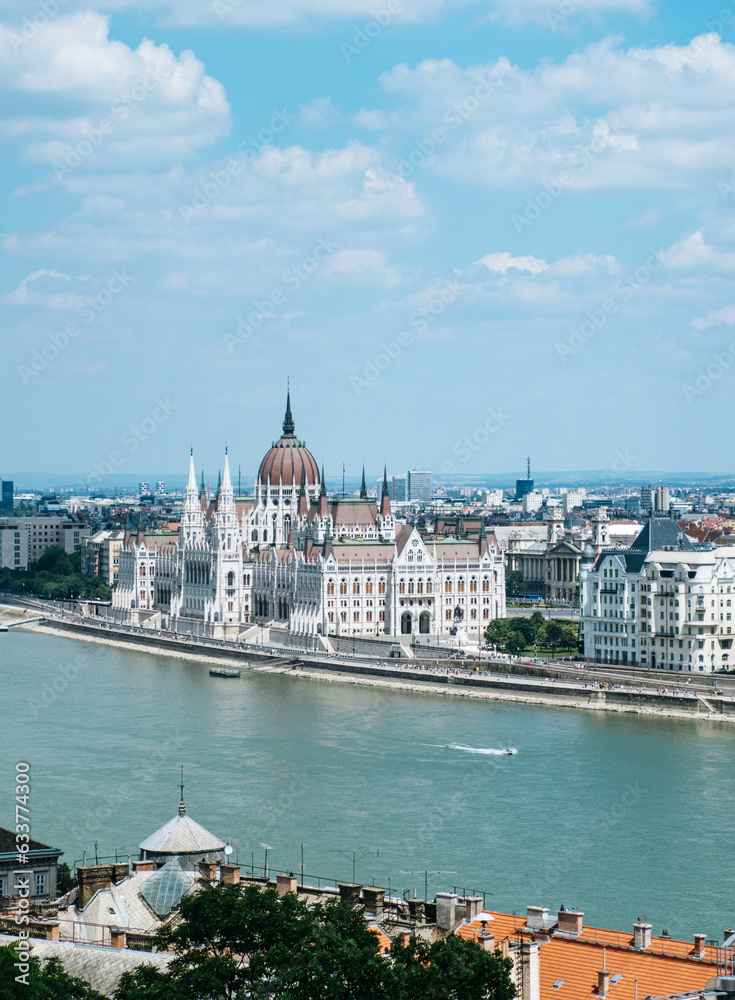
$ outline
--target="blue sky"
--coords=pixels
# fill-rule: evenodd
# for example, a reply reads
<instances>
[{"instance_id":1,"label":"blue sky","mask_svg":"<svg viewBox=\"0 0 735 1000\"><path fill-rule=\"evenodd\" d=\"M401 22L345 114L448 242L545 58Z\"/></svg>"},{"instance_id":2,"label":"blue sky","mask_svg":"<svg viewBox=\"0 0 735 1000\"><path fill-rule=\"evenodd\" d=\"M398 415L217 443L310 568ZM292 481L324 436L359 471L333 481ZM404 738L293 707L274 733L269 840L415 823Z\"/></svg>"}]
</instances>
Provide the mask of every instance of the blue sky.
<instances>
[{"instance_id":1,"label":"blue sky","mask_svg":"<svg viewBox=\"0 0 735 1000\"><path fill-rule=\"evenodd\" d=\"M340 470L423 467L465 474L524 470L526 454L542 469L615 469L624 453L630 469L732 471L728 440L735 378L735 18L721 6L642 0L181 0L156 4L111 0L89 7L71 0L6 0L0 6L0 85L2 89L2 358L0 390L6 420L0 471L159 473L185 470L190 445L200 466L217 468L226 444L235 463L251 474L280 427L288 375L298 432L332 476Z\"/></svg>"}]
</instances>

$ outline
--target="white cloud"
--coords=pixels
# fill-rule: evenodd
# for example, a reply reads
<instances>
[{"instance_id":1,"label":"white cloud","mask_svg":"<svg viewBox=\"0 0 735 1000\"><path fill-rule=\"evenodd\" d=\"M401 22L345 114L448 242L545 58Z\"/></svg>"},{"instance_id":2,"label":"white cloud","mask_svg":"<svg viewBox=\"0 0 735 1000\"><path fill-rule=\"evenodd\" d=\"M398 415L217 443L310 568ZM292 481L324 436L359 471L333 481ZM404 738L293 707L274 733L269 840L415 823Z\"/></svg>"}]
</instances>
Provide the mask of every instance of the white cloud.
<instances>
[{"instance_id":1,"label":"white cloud","mask_svg":"<svg viewBox=\"0 0 735 1000\"><path fill-rule=\"evenodd\" d=\"M653 4L648 0L494 0L490 16L492 20L499 20L511 27L521 27L529 23L533 23L555 30L571 27L570 23L581 18L589 18L598 15L619 12L629 13L642 17L649 17L654 11Z\"/></svg>"},{"instance_id":2,"label":"white cloud","mask_svg":"<svg viewBox=\"0 0 735 1000\"><path fill-rule=\"evenodd\" d=\"M51 289L53 285L53 280L71 282L70 276L55 269L39 268L22 279L17 288L3 296L3 300L7 305L40 307L45 309L62 310L77 308L83 301L83 296L71 291L59 292Z\"/></svg>"},{"instance_id":3,"label":"white cloud","mask_svg":"<svg viewBox=\"0 0 735 1000\"><path fill-rule=\"evenodd\" d=\"M735 254L722 252L705 242L704 235L700 230L696 232L679 240L665 251L665 263L670 267L686 269L698 269L707 272L735 271Z\"/></svg>"},{"instance_id":4,"label":"white cloud","mask_svg":"<svg viewBox=\"0 0 735 1000\"><path fill-rule=\"evenodd\" d=\"M711 310L706 316L696 318L692 320L692 324L698 332L702 332L710 327L721 324L731 326L735 323L735 304L729 304L719 309Z\"/></svg>"},{"instance_id":5,"label":"white cloud","mask_svg":"<svg viewBox=\"0 0 735 1000\"><path fill-rule=\"evenodd\" d=\"M611 37L573 52L559 63L547 59L526 70L502 58L488 64L460 67L451 59L427 59L412 68L401 63L379 78L385 92L403 105L384 124L400 141L400 157L433 146L416 169L431 170L453 179L492 188L556 185L561 191L616 187L654 187L658 189L685 189L705 177L715 179L735 163L735 47L711 33L694 38L688 46L624 47ZM372 124L369 110L358 113L365 126ZM444 132L437 141L431 137L437 127Z\"/></svg>"},{"instance_id":6,"label":"white cloud","mask_svg":"<svg viewBox=\"0 0 735 1000\"><path fill-rule=\"evenodd\" d=\"M65 167L91 169L138 164L153 164L185 158L230 130L229 108L222 85L204 72L204 66L190 50L175 56L168 46L143 39L136 50L108 37L108 20L98 13L90 11L53 18L30 44L18 46L15 30L0 24L0 91L5 90L7 110L0 126L3 132L25 143L25 156L29 161Z\"/></svg>"},{"instance_id":7,"label":"white cloud","mask_svg":"<svg viewBox=\"0 0 735 1000\"><path fill-rule=\"evenodd\" d=\"M405 275L401 269L387 264L387 255L381 250L363 248L342 249L333 253L325 266L325 275L336 276L341 280L346 279L384 288L393 287L403 282Z\"/></svg>"},{"instance_id":8,"label":"white cloud","mask_svg":"<svg viewBox=\"0 0 735 1000\"><path fill-rule=\"evenodd\" d=\"M524 256L514 257L506 251L487 254L474 263L483 265L493 272L498 272L504 274L510 269L527 271L535 275L545 271L549 265L544 261L532 256Z\"/></svg>"}]
</instances>

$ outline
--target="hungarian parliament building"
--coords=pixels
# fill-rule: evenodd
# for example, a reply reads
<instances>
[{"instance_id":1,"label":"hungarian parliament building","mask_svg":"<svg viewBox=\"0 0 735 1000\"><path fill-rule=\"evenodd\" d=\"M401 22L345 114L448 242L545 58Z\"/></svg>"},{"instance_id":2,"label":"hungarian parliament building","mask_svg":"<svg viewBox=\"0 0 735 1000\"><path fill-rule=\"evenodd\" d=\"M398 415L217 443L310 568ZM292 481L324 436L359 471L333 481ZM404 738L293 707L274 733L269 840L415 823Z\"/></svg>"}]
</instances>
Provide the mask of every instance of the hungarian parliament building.
<instances>
[{"instance_id":1,"label":"hungarian parliament building","mask_svg":"<svg viewBox=\"0 0 735 1000\"><path fill-rule=\"evenodd\" d=\"M387 474L375 501L367 495L364 472L360 497L328 496L323 475L310 451L297 437L288 394L282 434L260 463L253 496L241 497L234 494L227 453L216 496L209 498L203 480L198 486L192 453L181 524L177 532L128 532L120 549L118 583L113 595L113 608L118 616L148 626L236 640L258 625L282 629L328 647L328 637L403 637L404 641L426 642L456 636L477 643L490 619L506 616L503 554L495 536L480 523L471 531L460 528L447 534L423 533L410 524L396 522L390 501Z\"/></svg>"}]
</instances>

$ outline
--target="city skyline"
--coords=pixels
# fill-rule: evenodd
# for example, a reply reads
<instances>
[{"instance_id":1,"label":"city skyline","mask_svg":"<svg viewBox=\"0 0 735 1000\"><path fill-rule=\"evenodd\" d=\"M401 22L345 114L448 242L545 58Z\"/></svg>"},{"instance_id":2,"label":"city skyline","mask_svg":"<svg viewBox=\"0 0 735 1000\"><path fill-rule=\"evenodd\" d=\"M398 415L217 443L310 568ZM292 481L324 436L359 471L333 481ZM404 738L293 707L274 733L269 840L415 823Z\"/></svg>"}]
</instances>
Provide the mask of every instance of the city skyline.
<instances>
[{"instance_id":1,"label":"city skyline","mask_svg":"<svg viewBox=\"0 0 735 1000\"><path fill-rule=\"evenodd\" d=\"M9 413L23 415L3 449L4 468L56 472L91 469L146 419L157 424L124 459L128 468L171 468L183 442L208 455L238 441L242 465L254 464L264 441L276 434L283 390L291 373L298 430L332 468L355 439L369 468L433 468L456 460L460 473L512 468L543 449L546 468L609 468L620 451L636 455L636 468L731 470L711 428L728 419L735 356L732 94L735 56L729 21L679 2L596 0L581 4L531 0L373 5L359 0L333 7L309 0L274 6L225 0L208 5L98 1L92 8L49 0L35 10L6 3L0 33L5 97L3 260L4 360L0 386ZM457 460L456 444L485 426L490 434L482 447ZM53 434L35 434L32 426L66 429L63 449Z\"/></svg>"}]
</instances>

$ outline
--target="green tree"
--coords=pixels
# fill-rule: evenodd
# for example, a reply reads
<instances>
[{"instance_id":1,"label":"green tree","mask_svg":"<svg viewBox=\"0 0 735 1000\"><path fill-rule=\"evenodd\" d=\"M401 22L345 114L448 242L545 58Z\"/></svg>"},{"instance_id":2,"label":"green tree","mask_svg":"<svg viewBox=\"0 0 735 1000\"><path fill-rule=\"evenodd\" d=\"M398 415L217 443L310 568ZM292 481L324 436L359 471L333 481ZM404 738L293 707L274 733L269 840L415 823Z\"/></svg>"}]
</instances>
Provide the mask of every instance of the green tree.
<instances>
[{"instance_id":1,"label":"green tree","mask_svg":"<svg viewBox=\"0 0 735 1000\"><path fill-rule=\"evenodd\" d=\"M552 620L547 623L546 630L546 637L548 644L555 648L563 642L564 636L563 626L557 622Z\"/></svg>"},{"instance_id":2,"label":"green tree","mask_svg":"<svg viewBox=\"0 0 735 1000\"><path fill-rule=\"evenodd\" d=\"M513 630L509 632L506 637L504 645L505 651L514 655L525 648L526 644L525 637L522 632Z\"/></svg>"},{"instance_id":3,"label":"green tree","mask_svg":"<svg viewBox=\"0 0 735 1000\"><path fill-rule=\"evenodd\" d=\"M69 975L58 958L51 958L42 968L39 959L31 953L26 964L19 959L17 945L10 945L0 948L0 996L5 1000L104 1000L103 995L92 989L86 981Z\"/></svg>"},{"instance_id":4,"label":"green tree","mask_svg":"<svg viewBox=\"0 0 735 1000\"><path fill-rule=\"evenodd\" d=\"M516 597L525 592L525 587L523 575L519 570L511 570L506 570L505 577L505 588L507 597Z\"/></svg>"},{"instance_id":5,"label":"green tree","mask_svg":"<svg viewBox=\"0 0 735 1000\"><path fill-rule=\"evenodd\" d=\"M181 924L163 929L157 936L159 945L178 953L166 972L146 965L122 976L114 1000L348 1000L505 1000L512 1000L515 991L509 979L510 962L471 943L455 937L430 945L414 938L407 947L394 943L390 958L377 953L377 935L368 928L363 913L338 900L310 907L293 893L279 898L275 890L241 885L213 887L181 900Z\"/></svg>"},{"instance_id":6,"label":"green tree","mask_svg":"<svg viewBox=\"0 0 735 1000\"><path fill-rule=\"evenodd\" d=\"M58 864L57 871L57 896L63 895L78 884L78 878L72 875L70 867L67 863L62 862Z\"/></svg>"},{"instance_id":7,"label":"green tree","mask_svg":"<svg viewBox=\"0 0 735 1000\"><path fill-rule=\"evenodd\" d=\"M468 941L456 936L431 944L420 938L412 938L405 948L398 942L393 944L391 954L397 968L402 992L397 994L398 1000L483 1000L512 1000L516 992L509 975L512 964L511 960L502 958L499 953L486 951L473 941Z\"/></svg>"}]
</instances>

